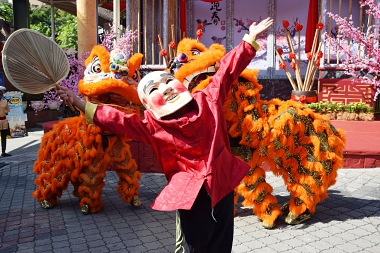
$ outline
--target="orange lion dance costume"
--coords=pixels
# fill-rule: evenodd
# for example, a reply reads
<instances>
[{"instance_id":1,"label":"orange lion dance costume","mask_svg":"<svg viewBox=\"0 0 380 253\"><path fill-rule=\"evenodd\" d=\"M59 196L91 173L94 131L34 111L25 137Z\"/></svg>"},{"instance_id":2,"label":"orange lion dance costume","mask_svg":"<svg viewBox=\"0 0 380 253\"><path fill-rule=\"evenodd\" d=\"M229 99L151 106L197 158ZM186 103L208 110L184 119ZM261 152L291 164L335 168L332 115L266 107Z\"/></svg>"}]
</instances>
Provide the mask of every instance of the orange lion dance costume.
<instances>
[{"instance_id":1,"label":"orange lion dance costume","mask_svg":"<svg viewBox=\"0 0 380 253\"><path fill-rule=\"evenodd\" d=\"M140 206L141 202L138 196L139 180L141 176L135 161L132 157L128 143L130 140L117 137L109 133L105 133L98 127L92 124L86 124L86 118L82 115L65 119L54 125L53 129L43 136L37 158L34 167L34 172L39 175L35 180L37 187L32 196L36 198L43 208L51 208L58 204L58 199L61 195L63 190L67 189L69 181L73 184L74 188L73 194L80 199L80 206L83 214L100 212L102 205L101 195L107 170L111 169L116 172L119 178L117 191L125 203L130 203L136 207ZM78 92L88 100L94 103L110 104L127 113L135 112L139 115L140 103L136 89L139 78L139 70L142 60L142 54L134 54L128 61L124 53L115 49L110 53L102 46L95 46L85 62L86 66L85 77L78 83Z\"/></svg>"},{"instance_id":2,"label":"orange lion dance costume","mask_svg":"<svg viewBox=\"0 0 380 253\"><path fill-rule=\"evenodd\" d=\"M228 122L230 136L240 139L239 146L232 148L232 152L240 157L250 165L251 169L236 190L244 199L243 206L254 206L254 212L263 223L264 228L274 228L276 219L284 212L288 212L285 222L289 224L297 224L310 218L315 211L317 204L327 197L327 189L336 182L337 170L343 166L343 151L345 143L344 131L335 129L328 118L316 113L298 102L275 99L268 101L260 99L260 91L262 87L257 80L257 70L250 70L246 69L235 83L225 104L225 115ZM176 58L170 62L169 70L192 91L206 87L210 79L217 69L218 63L225 53L224 46L215 43L208 49L202 44L192 39L183 39L178 45ZM284 204L282 209L278 204L277 198L272 195L273 189L266 181L265 171L262 167L265 163L276 176L282 176L290 194L290 201ZM238 194L234 199L238 201Z\"/></svg>"}]
</instances>

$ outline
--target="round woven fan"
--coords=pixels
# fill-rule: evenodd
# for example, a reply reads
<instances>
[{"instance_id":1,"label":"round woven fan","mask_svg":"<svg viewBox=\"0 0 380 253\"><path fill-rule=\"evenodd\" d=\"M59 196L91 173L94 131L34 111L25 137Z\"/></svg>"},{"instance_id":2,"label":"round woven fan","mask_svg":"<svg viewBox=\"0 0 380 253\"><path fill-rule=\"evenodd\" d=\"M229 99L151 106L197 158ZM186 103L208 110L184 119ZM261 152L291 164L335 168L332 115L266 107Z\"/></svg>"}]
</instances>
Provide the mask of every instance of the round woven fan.
<instances>
[{"instance_id":1,"label":"round woven fan","mask_svg":"<svg viewBox=\"0 0 380 253\"><path fill-rule=\"evenodd\" d=\"M2 58L4 71L8 79L13 85L15 87L21 91L32 94L39 94L58 86L58 83L65 78L68 74L70 67L68 60L63 50L58 45L58 44L49 38L33 30L27 29L19 29L10 35L6 41L2 53Z\"/></svg>"}]
</instances>

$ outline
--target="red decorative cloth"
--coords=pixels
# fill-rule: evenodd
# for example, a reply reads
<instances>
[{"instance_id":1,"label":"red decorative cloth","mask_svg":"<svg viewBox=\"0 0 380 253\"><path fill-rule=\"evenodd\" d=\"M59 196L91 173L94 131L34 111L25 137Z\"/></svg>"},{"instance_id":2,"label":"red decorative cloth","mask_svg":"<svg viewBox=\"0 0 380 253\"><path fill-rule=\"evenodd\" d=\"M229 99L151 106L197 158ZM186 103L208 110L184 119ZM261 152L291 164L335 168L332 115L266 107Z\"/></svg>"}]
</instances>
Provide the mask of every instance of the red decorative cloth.
<instances>
[{"instance_id":1,"label":"red decorative cloth","mask_svg":"<svg viewBox=\"0 0 380 253\"><path fill-rule=\"evenodd\" d=\"M180 30L181 32L180 37L186 37L187 29L186 12L186 0L181 0L180 3Z\"/></svg>"},{"instance_id":2,"label":"red decorative cloth","mask_svg":"<svg viewBox=\"0 0 380 253\"><path fill-rule=\"evenodd\" d=\"M304 95L297 96L297 95L292 94L291 96L291 100L296 101L298 101L302 103L313 103L317 102L317 96L309 97L308 97Z\"/></svg>"},{"instance_id":3,"label":"red decorative cloth","mask_svg":"<svg viewBox=\"0 0 380 253\"><path fill-rule=\"evenodd\" d=\"M317 24L318 24L319 15L318 10L318 0L310 0L309 3L308 16L306 32L305 45L305 52L307 53L311 51Z\"/></svg>"}]
</instances>

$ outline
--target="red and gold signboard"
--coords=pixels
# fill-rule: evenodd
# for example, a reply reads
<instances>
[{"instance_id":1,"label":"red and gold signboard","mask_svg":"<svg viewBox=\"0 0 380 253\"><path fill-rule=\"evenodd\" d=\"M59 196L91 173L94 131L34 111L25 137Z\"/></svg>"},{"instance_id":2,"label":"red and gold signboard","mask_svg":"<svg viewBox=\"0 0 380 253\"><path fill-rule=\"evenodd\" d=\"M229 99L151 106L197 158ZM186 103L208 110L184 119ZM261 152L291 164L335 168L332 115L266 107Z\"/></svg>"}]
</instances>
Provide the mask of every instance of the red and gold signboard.
<instances>
[{"instance_id":1,"label":"red and gold signboard","mask_svg":"<svg viewBox=\"0 0 380 253\"><path fill-rule=\"evenodd\" d=\"M373 98L374 94L374 90L370 84L362 83L358 80L352 79L319 79L319 90L318 101L343 102L344 104L348 104L352 102L363 102L369 105L373 106L374 104Z\"/></svg>"}]
</instances>

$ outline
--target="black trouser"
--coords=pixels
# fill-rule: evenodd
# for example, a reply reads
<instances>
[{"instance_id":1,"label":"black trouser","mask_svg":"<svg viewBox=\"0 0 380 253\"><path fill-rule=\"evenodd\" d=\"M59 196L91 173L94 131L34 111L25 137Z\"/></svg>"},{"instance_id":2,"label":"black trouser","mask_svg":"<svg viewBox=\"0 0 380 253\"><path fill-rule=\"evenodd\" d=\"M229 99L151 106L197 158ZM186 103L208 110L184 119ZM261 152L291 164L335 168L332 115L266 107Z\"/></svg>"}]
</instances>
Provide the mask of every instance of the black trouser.
<instances>
[{"instance_id":1,"label":"black trouser","mask_svg":"<svg viewBox=\"0 0 380 253\"><path fill-rule=\"evenodd\" d=\"M211 199L203 185L200 191L191 210L178 210L183 235L184 235L188 248L191 253L230 253L232 249L234 224L234 209L233 192L232 192L219 201L214 208L211 208Z\"/></svg>"},{"instance_id":2,"label":"black trouser","mask_svg":"<svg viewBox=\"0 0 380 253\"><path fill-rule=\"evenodd\" d=\"M6 139L8 131L8 129L4 129L2 130L1 131L1 141L2 153L5 153L6 149L6 141L7 141Z\"/></svg>"}]
</instances>

